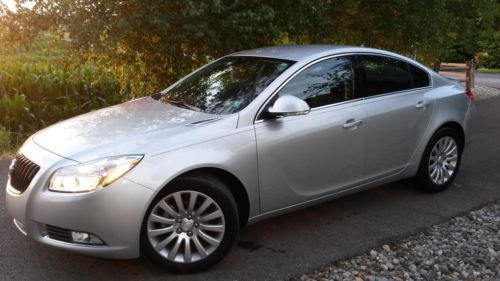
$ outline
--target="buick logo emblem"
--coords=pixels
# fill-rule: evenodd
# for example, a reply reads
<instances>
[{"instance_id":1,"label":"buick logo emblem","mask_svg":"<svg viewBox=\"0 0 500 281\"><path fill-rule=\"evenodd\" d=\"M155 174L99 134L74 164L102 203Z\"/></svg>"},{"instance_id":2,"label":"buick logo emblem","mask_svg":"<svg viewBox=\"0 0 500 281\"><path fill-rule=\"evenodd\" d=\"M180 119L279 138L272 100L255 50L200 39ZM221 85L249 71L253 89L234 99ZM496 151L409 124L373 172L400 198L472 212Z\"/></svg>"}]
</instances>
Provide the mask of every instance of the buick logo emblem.
<instances>
[{"instance_id":1,"label":"buick logo emblem","mask_svg":"<svg viewBox=\"0 0 500 281\"><path fill-rule=\"evenodd\" d=\"M9 177L12 173L14 169L15 165L17 161L17 159L13 159L9 167L8 173Z\"/></svg>"}]
</instances>

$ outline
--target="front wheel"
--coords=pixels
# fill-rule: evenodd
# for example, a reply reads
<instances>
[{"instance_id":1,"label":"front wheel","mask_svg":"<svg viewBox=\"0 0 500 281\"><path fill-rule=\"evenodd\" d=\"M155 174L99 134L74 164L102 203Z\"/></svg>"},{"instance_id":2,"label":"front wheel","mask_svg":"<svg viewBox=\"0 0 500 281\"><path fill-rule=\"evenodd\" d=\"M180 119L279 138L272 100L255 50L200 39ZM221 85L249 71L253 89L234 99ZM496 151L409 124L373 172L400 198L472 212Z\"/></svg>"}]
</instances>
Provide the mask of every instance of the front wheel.
<instances>
[{"instance_id":1,"label":"front wheel","mask_svg":"<svg viewBox=\"0 0 500 281\"><path fill-rule=\"evenodd\" d=\"M203 270L213 265L222 259L228 252L235 241L238 232L239 222L237 207L234 199L226 186L216 178L207 175L178 178L166 187L164 191L159 193L149 208L144 220L141 236L141 250L155 262L172 272L195 272Z\"/></svg>"},{"instance_id":2,"label":"front wheel","mask_svg":"<svg viewBox=\"0 0 500 281\"><path fill-rule=\"evenodd\" d=\"M423 155L416 178L416 187L422 191L437 192L445 190L452 182L456 176L460 167L462 150L463 150L463 141L457 131L451 128L442 128L433 135L426 148Z\"/></svg>"}]
</instances>

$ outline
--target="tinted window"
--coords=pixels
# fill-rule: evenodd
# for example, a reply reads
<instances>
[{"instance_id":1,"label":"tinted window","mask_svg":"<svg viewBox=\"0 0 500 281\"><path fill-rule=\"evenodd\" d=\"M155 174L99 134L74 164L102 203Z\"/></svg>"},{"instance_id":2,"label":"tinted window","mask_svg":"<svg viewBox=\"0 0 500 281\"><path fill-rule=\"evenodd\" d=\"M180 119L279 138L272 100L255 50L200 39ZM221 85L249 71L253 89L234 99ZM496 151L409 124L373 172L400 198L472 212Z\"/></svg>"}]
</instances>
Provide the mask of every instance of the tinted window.
<instances>
[{"instance_id":1,"label":"tinted window","mask_svg":"<svg viewBox=\"0 0 500 281\"><path fill-rule=\"evenodd\" d=\"M196 73L171 89L160 97L159 100L166 103L194 110L201 111L213 114L229 114L237 112L245 107L269 85L269 84L294 62L289 61L265 58L253 57L228 57L220 60Z\"/></svg>"},{"instance_id":2,"label":"tinted window","mask_svg":"<svg viewBox=\"0 0 500 281\"><path fill-rule=\"evenodd\" d=\"M357 58L359 68L364 81L363 85L365 96L371 96L386 93L410 89L412 88L411 81L411 76L408 69L407 63L402 61L387 57L381 56L362 55Z\"/></svg>"},{"instance_id":3,"label":"tinted window","mask_svg":"<svg viewBox=\"0 0 500 281\"><path fill-rule=\"evenodd\" d=\"M353 85L353 71L350 59L346 57L329 59L319 62L309 67L300 73L291 80L280 90L279 95L293 95L302 99L308 103L311 108L318 107L344 101L349 100L354 98Z\"/></svg>"},{"instance_id":4,"label":"tinted window","mask_svg":"<svg viewBox=\"0 0 500 281\"><path fill-rule=\"evenodd\" d=\"M423 70L417 67L410 64L408 64L411 72L412 78L412 84L413 88L417 88L429 86L430 84L428 73Z\"/></svg>"}]
</instances>

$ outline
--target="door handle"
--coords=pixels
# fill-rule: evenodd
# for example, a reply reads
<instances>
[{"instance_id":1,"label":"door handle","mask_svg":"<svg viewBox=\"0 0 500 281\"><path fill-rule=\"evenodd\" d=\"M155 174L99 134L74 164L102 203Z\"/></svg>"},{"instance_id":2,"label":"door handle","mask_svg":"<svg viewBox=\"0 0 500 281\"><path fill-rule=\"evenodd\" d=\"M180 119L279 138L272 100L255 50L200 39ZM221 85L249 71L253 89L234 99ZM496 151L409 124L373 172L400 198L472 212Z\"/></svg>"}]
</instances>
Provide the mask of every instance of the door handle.
<instances>
[{"instance_id":1,"label":"door handle","mask_svg":"<svg viewBox=\"0 0 500 281\"><path fill-rule=\"evenodd\" d=\"M344 129L355 129L360 125L361 125L363 121L361 120L350 119L346 121L343 126Z\"/></svg>"},{"instance_id":2,"label":"door handle","mask_svg":"<svg viewBox=\"0 0 500 281\"><path fill-rule=\"evenodd\" d=\"M418 109L424 109L426 108L428 104L427 103L423 101L419 101L416 105L415 107Z\"/></svg>"}]
</instances>

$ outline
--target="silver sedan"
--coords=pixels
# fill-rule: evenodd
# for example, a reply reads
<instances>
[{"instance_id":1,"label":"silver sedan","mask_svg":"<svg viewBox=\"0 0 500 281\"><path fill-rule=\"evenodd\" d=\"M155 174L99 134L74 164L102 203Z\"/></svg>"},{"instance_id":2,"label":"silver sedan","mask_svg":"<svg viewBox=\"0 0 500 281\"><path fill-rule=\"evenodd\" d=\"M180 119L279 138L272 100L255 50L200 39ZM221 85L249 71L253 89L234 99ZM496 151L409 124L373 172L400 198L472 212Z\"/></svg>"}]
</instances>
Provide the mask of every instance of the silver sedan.
<instances>
[{"instance_id":1,"label":"silver sedan","mask_svg":"<svg viewBox=\"0 0 500 281\"><path fill-rule=\"evenodd\" d=\"M12 162L6 192L7 208L21 232L44 244L79 253L106 258L135 258L144 254L170 271L200 271L216 263L231 249L241 226L340 196L401 179L414 177L416 188L432 192L441 191L448 187L458 173L462 152L469 139L469 122L475 96L456 82L446 79L413 60L387 51L349 46L310 45L272 47L238 52L219 59L197 70L159 93L89 113L58 123L36 133L25 142Z\"/></svg>"}]
</instances>

